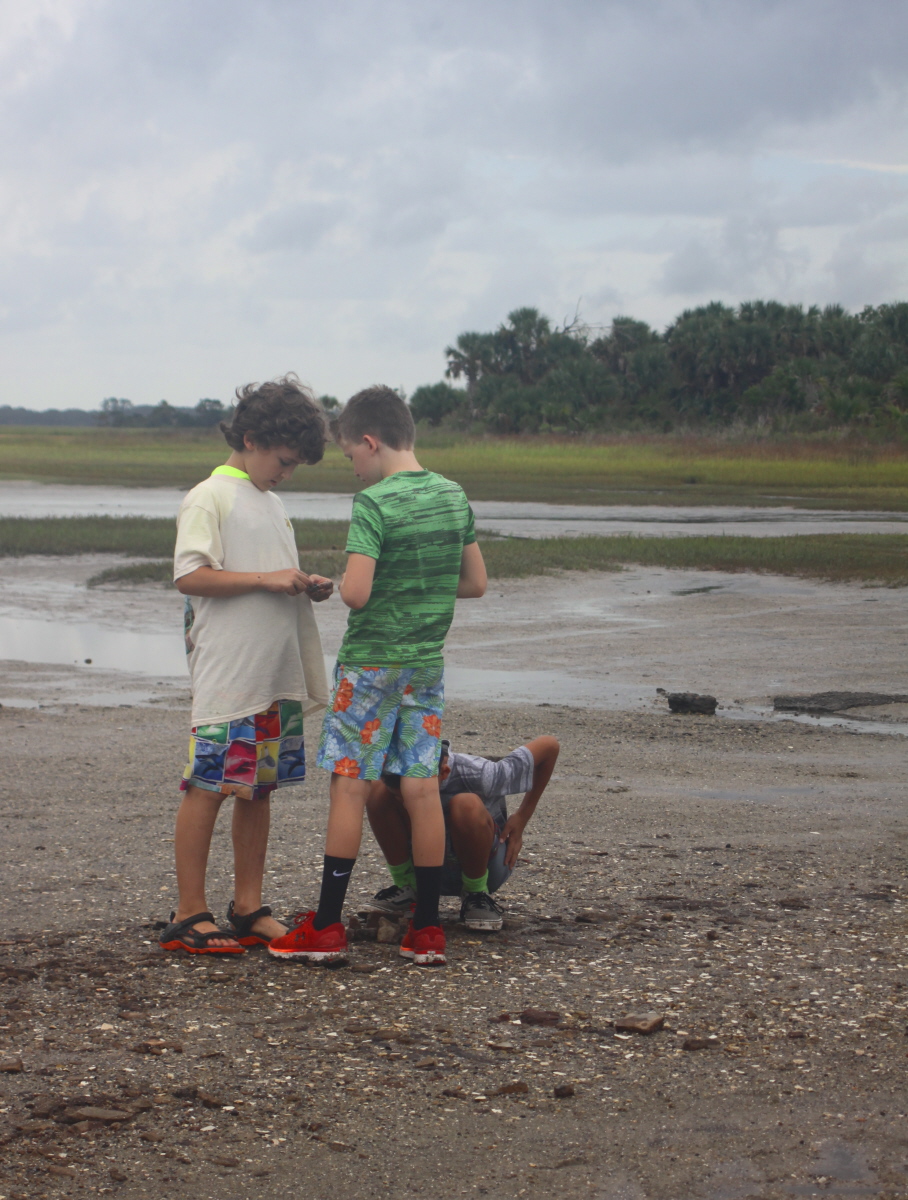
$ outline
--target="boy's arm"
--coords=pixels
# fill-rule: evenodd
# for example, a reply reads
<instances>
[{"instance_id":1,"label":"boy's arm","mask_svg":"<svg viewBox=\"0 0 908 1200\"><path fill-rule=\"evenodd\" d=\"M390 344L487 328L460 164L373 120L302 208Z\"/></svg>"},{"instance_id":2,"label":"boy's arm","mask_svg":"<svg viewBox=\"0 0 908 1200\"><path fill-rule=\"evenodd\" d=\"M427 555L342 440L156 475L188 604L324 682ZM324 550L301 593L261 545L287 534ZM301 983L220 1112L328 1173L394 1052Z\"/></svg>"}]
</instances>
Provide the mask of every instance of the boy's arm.
<instances>
[{"instance_id":1,"label":"boy's arm","mask_svg":"<svg viewBox=\"0 0 908 1200\"><path fill-rule=\"evenodd\" d=\"M362 609L370 599L374 575L376 560L368 555L353 552L348 555L347 567L338 589L342 600L348 607L354 610Z\"/></svg>"},{"instance_id":2,"label":"boy's arm","mask_svg":"<svg viewBox=\"0 0 908 1200\"><path fill-rule=\"evenodd\" d=\"M558 740L550 736L542 736L530 741L526 747L533 756L534 770L532 786L525 795L519 807L508 819L501 834L501 840L506 843L505 864L513 869L522 846L524 829L532 816L553 772L559 754L560 746Z\"/></svg>"},{"instance_id":3,"label":"boy's arm","mask_svg":"<svg viewBox=\"0 0 908 1200\"><path fill-rule=\"evenodd\" d=\"M459 581L456 593L457 598L479 598L483 596L486 590L487 582L487 574L483 558L478 543L473 542L463 547Z\"/></svg>"},{"instance_id":4,"label":"boy's arm","mask_svg":"<svg viewBox=\"0 0 908 1200\"><path fill-rule=\"evenodd\" d=\"M287 594L293 596L305 593L312 583L310 577L300 570L290 568L273 572L253 573L217 570L209 566L201 566L175 580L177 589L184 595L225 598L238 597L258 591Z\"/></svg>"}]
</instances>

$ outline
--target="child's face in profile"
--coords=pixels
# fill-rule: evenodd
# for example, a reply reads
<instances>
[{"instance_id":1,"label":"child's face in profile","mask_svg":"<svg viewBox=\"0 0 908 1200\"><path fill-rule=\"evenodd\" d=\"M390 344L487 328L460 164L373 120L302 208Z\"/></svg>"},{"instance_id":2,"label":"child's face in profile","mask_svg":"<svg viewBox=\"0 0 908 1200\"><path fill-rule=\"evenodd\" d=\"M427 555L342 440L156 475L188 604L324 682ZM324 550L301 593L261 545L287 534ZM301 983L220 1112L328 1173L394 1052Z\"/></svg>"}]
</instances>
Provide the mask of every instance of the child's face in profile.
<instances>
[{"instance_id":1,"label":"child's face in profile","mask_svg":"<svg viewBox=\"0 0 908 1200\"><path fill-rule=\"evenodd\" d=\"M279 483L290 477L296 467L300 465L301 460L296 451L286 446L278 446L267 448L259 447L246 434L244 454L245 469L252 483L261 491L269 491Z\"/></svg>"},{"instance_id":2,"label":"child's face in profile","mask_svg":"<svg viewBox=\"0 0 908 1200\"><path fill-rule=\"evenodd\" d=\"M382 467L378 452L379 444L375 438L365 434L359 442L351 442L341 441L340 445L344 456L351 461L355 476L369 486L380 481L382 477Z\"/></svg>"}]
</instances>

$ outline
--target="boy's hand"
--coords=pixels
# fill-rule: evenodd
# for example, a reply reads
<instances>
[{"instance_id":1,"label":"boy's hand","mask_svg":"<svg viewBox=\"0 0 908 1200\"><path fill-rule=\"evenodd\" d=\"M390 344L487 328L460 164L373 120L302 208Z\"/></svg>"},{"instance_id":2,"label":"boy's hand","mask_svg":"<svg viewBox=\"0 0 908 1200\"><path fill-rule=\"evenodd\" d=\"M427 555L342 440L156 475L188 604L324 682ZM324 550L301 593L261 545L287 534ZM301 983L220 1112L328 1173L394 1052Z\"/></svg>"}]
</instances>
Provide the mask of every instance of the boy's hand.
<instances>
[{"instance_id":1,"label":"boy's hand","mask_svg":"<svg viewBox=\"0 0 908 1200\"><path fill-rule=\"evenodd\" d=\"M500 836L502 841L506 843L505 864L508 868L513 870L523 844L523 833L525 825L515 812L507 821Z\"/></svg>"},{"instance_id":2,"label":"boy's hand","mask_svg":"<svg viewBox=\"0 0 908 1200\"><path fill-rule=\"evenodd\" d=\"M310 576L297 569L289 568L283 570L265 573L261 577L261 585L264 590L274 593L281 593L295 596L308 591L311 581Z\"/></svg>"},{"instance_id":3,"label":"boy's hand","mask_svg":"<svg viewBox=\"0 0 908 1200\"><path fill-rule=\"evenodd\" d=\"M326 600L333 594L334 587L333 580L313 574L309 576L309 585L306 589L306 593L313 602L320 602Z\"/></svg>"}]
</instances>

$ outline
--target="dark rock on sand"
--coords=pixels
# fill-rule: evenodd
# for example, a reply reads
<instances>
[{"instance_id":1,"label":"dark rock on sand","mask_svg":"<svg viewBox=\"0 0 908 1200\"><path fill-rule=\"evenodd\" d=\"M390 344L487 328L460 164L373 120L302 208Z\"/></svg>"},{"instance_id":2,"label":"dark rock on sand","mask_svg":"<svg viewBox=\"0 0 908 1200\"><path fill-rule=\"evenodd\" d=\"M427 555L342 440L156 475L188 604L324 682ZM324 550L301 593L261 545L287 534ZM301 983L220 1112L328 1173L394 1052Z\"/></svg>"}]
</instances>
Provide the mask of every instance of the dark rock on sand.
<instances>
[{"instance_id":1,"label":"dark rock on sand","mask_svg":"<svg viewBox=\"0 0 908 1200\"><path fill-rule=\"evenodd\" d=\"M641 1014L630 1014L615 1021L615 1030L621 1032L633 1032L648 1035L662 1028L665 1020L664 1015L653 1011Z\"/></svg>"},{"instance_id":2,"label":"dark rock on sand","mask_svg":"<svg viewBox=\"0 0 908 1200\"><path fill-rule=\"evenodd\" d=\"M666 698L668 702L670 711L675 714L715 715L717 705L716 697L706 694L684 692L682 693L667 693Z\"/></svg>"},{"instance_id":3,"label":"dark rock on sand","mask_svg":"<svg viewBox=\"0 0 908 1200\"><path fill-rule=\"evenodd\" d=\"M555 1026L561 1021L561 1015L558 1011L545 1010L531 1007L524 1010L519 1014L519 1018L522 1023L528 1025Z\"/></svg>"}]
</instances>

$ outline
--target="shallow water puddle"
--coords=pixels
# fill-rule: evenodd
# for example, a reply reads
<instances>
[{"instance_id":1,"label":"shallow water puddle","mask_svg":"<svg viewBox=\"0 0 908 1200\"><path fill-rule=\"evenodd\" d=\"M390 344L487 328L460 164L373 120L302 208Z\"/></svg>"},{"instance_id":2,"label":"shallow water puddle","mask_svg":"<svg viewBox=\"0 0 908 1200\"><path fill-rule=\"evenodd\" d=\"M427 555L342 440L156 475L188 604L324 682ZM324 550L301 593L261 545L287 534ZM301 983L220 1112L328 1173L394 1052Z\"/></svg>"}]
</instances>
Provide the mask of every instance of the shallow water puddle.
<instances>
[{"instance_id":1,"label":"shallow water puddle","mask_svg":"<svg viewBox=\"0 0 908 1200\"><path fill-rule=\"evenodd\" d=\"M749 536L844 532L908 532L908 513L811 510L788 507L675 507L660 505L564 505L530 502L476 501L472 505L483 532L526 537L626 534L669 535L745 534ZM0 486L0 516L49 517L84 515L134 516L174 518L185 491L175 488L139 488L69 485L50 485L24 481L1 481ZM282 492L280 497L290 515L297 518L349 520L353 494Z\"/></svg>"},{"instance_id":2,"label":"shallow water puddle","mask_svg":"<svg viewBox=\"0 0 908 1200\"><path fill-rule=\"evenodd\" d=\"M161 697L151 680L171 688L189 683L181 633L115 629L90 621L49 621L32 618L0 616L0 660L80 668L78 675L52 689L58 694L48 694L46 705L73 703L101 706L140 705ZM652 686L642 682L627 683L568 675L559 670L508 670L465 667L450 663L446 666L446 694L449 699L481 703L491 702L633 711L663 707ZM854 732L908 735L908 724L775 712L768 708L736 705L718 709L717 716L738 721L786 721L848 729ZM98 690L92 690L92 673L122 672L124 689L111 692L108 674ZM37 701L16 697L15 690L0 682L0 705L34 706ZM325 663L329 678L334 664L333 658L326 656ZM149 680L147 688L136 686L142 678Z\"/></svg>"},{"instance_id":3,"label":"shallow water puddle","mask_svg":"<svg viewBox=\"0 0 908 1200\"><path fill-rule=\"evenodd\" d=\"M183 639L180 632L168 633L110 629L89 621L55 622L19 617L0 617L0 658L35 663L83 665L144 675L167 676L187 676Z\"/></svg>"},{"instance_id":4,"label":"shallow water puddle","mask_svg":"<svg viewBox=\"0 0 908 1200\"><path fill-rule=\"evenodd\" d=\"M156 677L188 677L181 633L147 632L112 629L90 621L54 622L18 617L0 617L0 659L46 664L83 666L88 674L93 669ZM474 669L449 665L446 670L446 693L450 698L473 701L506 701L512 703L543 703L614 708L639 706L648 700L642 687L616 684L604 693L601 681L590 679L571 679L556 671L514 671ZM329 676L335 662L326 655L326 666Z\"/></svg>"}]
</instances>

